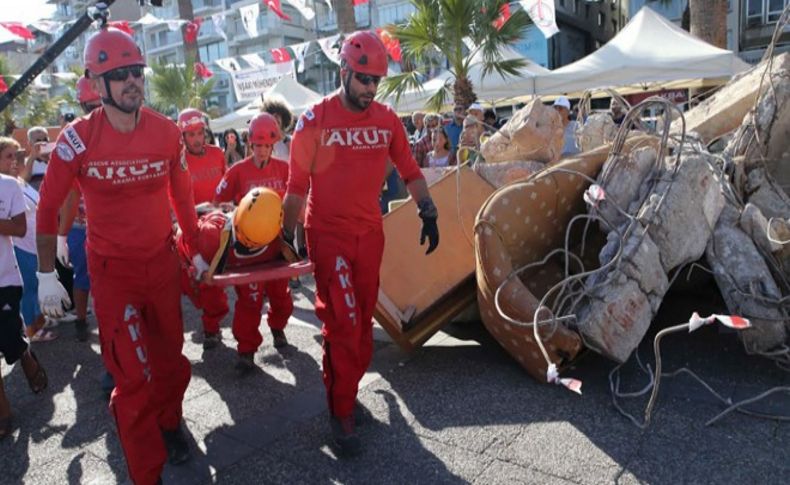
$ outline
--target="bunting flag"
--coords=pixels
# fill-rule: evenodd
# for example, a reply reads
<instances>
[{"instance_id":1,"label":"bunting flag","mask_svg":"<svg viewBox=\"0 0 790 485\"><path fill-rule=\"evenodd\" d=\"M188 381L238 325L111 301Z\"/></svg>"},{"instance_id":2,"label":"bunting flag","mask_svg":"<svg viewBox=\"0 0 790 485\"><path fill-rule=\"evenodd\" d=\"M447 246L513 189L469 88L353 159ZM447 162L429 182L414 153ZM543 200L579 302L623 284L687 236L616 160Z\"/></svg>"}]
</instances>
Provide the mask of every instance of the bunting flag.
<instances>
[{"instance_id":1,"label":"bunting flag","mask_svg":"<svg viewBox=\"0 0 790 485\"><path fill-rule=\"evenodd\" d=\"M247 34L250 38L258 36L257 21L260 12L259 5L256 3L251 5L245 6L239 8L242 24Z\"/></svg>"},{"instance_id":2,"label":"bunting flag","mask_svg":"<svg viewBox=\"0 0 790 485\"><path fill-rule=\"evenodd\" d=\"M213 76L213 72L202 62L196 62L194 65L194 71L197 76L203 80L211 78Z\"/></svg>"},{"instance_id":3,"label":"bunting flag","mask_svg":"<svg viewBox=\"0 0 790 485\"><path fill-rule=\"evenodd\" d=\"M396 38L386 29L379 28L375 31L384 45L390 57L396 62L401 62L402 58L401 46L399 40Z\"/></svg>"},{"instance_id":4,"label":"bunting flag","mask_svg":"<svg viewBox=\"0 0 790 485\"><path fill-rule=\"evenodd\" d=\"M315 17L315 12L313 8L307 5L307 0L286 0L295 8L296 8L305 19L305 20L310 21Z\"/></svg>"},{"instance_id":5,"label":"bunting flag","mask_svg":"<svg viewBox=\"0 0 790 485\"><path fill-rule=\"evenodd\" d=\"M184 25L188 23L187 21L179 19L176 19L172 20L168 20L164 22L168 25L168 29L171 31L175 31L180 30L180 28Z\"/></svg>"},{"instance_id":6,"label":"bunting flag","mask_svg":"<svg viewBox=\"0 0 790 485\"><path fill-rule=\"evenodd\" d=\"M212 16L211 18L215 33L219 34L226 42L228 40L227 36L224 30L226 19L226 15L223 13L219 13Z\"/></svg>"},{"instance_id":7,"label":"bunting flag","mask_svg":"<svg viewBox=\"0 0 790 485\"><path fill-rule=\"evenodd\" d=\"M353 0L353 5L356 6L365 4L369 3L369 0Z\"/></svg>"},{"instance_id":8,"label":"bunting flag","mask_svg":"<svg viewBox=\"0 0 790 485\"><path fill-rule=\"evenodd\" d=\"M108 22L108 25L124 32L128 34L133 37L135 33L134 29L130 26L129 21L123 20L125 21L112 21Z\"/></svg>"},{"instance_id":9,"label":"bunting flag","mask_svg":"<svg viewBox=\"0 0 790 485\"><path fill-rule=\"evenodd\" d=\"M192 21L187 23L184 33L184 42L188 44L192 44L196 42L198 37L199 33L203 20L202 18L198 17Z\"/></svg>"},{"instance_id":10,"label":"bunting flag","mask_svg":"<svg viewBox=\"0 0 790 485\"><path fill-rule=\"evenodd\" d=\"M339 33L335 35L317 40L323 52L329 60L336 64L340 65L340 57L339 57L341 46Z\"/></svg>"},{"instance_id":11,"label":"bunting flag","mask_svg":"<svg viewBox=\"0 0 790 485\"><path fill-rule=\"evenodd\" d=\"M291 20L290 16L286 15L281 8L281 0L265 0L265 3L269 9L275 13L279 17L283 20L289 21Z\"/></svg>"},{"instance_id":12,"label":"bunting flag","mask_svg":"<svg viewBox=\"0 0 790 485\"><path fill-rule=\"evenodd\" d=\"M539 28L547 39L559 32L556 22L554 0L520 0L520 5L528 14L534 24Z\"/></svg>"},{"instance_id":13,"label":"bunting flag","mask_svg":"<svg viewBox=\"0 0 790 485\"><path fill-rule=\"evenodd\" d=\"M291 61L293 58L291 53L288 47L282 47L280 48L271 49L270 52L274 63L279 63Z\"/></svg>"},{"instance_id":14,"label":"bunting flag","mask_svg":"<svg viewBox=\"0 0 790 485\"><path fill-rule=\"evenodd\" d=\"M5 81L3 76L0 76L0 94L7 92L9 88L8 87Z\"/></svg>"},{"instance_id":15,"label":"bunting flag","mask_svg":"<svg viewBox=\"0 0 790 485\"><path fill-rule=\"evenodd\" d=\"M254 54L245 54L241 56L250 66L255 67L263 67L267 64L262 57L258 54L252 53Z\"/></svg>"},{"instance_id":16,"label":"bunting flag","mask_svg":"<svg viewBox=\"0 0 790 485\"><path fill-rule=\"evenodd\" d=\"M330 11L333 11L333 7L332 2L331 0L325 0L325 2L327 5L327 6Z\"/></svg>"},{"instance_id":17,"label":"bunting flag","mask_svg":"<svg viewBox=\"0 0 790 485\"><path fill-rule=\"evenodd\" d=\"M61 28L62 24L54 21L41 19L34 22L30 24L34 28L50 35L54 35Z\"/></svg>"},{"instance_id":18,"label":"bunting flag","mask_svg":"<svg viewBox=\"0 0 790 485\"><path fill-rule=\"evenodd\" d=\"M137 23L141 25L152 26L167 22L159 18L150 13L147 13L139 19L138 18Z\"/></svg>"},{"instance_id":19,"label":"bunting flag","mask_svg":"<svg viewBox=\"0 0 790 485\"><path fill-rule=\"evenodd\" d=\"M0 22L0 26L4 27L7 30L14 35L23 39L28 40L35 40L35 35L20 22Z\"/></svg>"},{"instance_id":20,"label":"bunting flag","mask_svg":"<svg viewBox=\"0 0 790 485\"><path fill-rule=\"evenodd\" d=\"M511 16L511 12L509 3L504 3L500 9L500 14L497 18L492 25L498 30L500 30Z\"/></svg>"},{"instance_id":21,"label":"bunting flag","mask_svg":"<svg viewBox=\"0 0 790 485\"><path fill-rule=\"evenodd\" d=\"M305 55L310 42L305 42L289 46L294 53L295 58L298 63L298 67L297 72L301 73L305 72Z\"/></svg>"},{"instance_id":22,"label":"bunting flag","mask_svg":"<svg viewBox=\"0 0 790 485\"><path fill-rule=\"evenodd\" d=\"M223 59L218 59L214 61L220 68L228 72L240 71L241 67L238 62L235 58L221 58Z\"/></svg>"}]
</instances>

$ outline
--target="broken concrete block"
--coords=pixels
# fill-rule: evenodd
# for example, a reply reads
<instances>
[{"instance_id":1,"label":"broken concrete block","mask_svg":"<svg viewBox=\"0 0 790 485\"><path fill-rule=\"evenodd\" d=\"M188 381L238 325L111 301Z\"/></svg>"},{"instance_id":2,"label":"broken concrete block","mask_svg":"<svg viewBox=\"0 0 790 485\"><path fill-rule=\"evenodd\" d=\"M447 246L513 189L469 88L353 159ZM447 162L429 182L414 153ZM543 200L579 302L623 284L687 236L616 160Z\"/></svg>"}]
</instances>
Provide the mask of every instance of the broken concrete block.
<instances>
[{"instance_id":1,"label":"broken concrete block","mask_svg":"<svg viewBox=\"0 0 790 485\"><path fill-rule=\"evenodd\" d=\"M488 163L521 160L531 160L547 163L559 160L562 152L564 128L559 115L555 110L542 104L539 99L535 99L520 110L497 132L493 135L482 145L481 150L483 156Z\"/></svg>"},{"instance_id":2,"label":"broken concrete block","mask_svg":"<svg viewBox=\"0 0 790 485\"><path fill-rule=\"evenodd\" d=\"M739 216L738 210L731 202L727 201L706 248L706 259L714 273L717 284L730 312L750 319L753 327L739 332L740 337L748 353L759 353L773 350L784 344L787 336L786 324L787 316L778 305L768 304L766 299L779 300L782 296L774 280L768 267L751 238L738 226Z\"/></svg>"},{"instance_id":3,"label":"broken concrete block","mask_svg":"<svg viewBox=\"0 0 790 485\"><path fill-rule=\"evenodd\" d=\"M593 113L587 117L584 123L579 129L579 147L581 152L585 152L609 143L613 140L617 132L618 128L609 113Z\"/></svg>"},{"instance_id":4,"label":"broken concrete block","mask_svg":"<svg viewBox=\"0 0 790 485\"><path fill-rule=\"evenodd\" d=\"M662 178L643 206L638 216L639 221L648 228L648 232L660 250L661 260L665 273L678 266L695 261L704 254L706 245L724 204L719 177L712 169L713 157L706 152L700 153L688 150L683 152L677 172L672 173L672 166L666 166Z\"/></svg>"},{"instance_id":5,"label":"broken concrete block","mask_svg":"<svg viewBox=\"0 0 790 485\"><path fill-rule=\"evenodd\" d=\"M594 274L587 280L586 286L591 289L588 300L577 313L578 328L588 344L602 354L618 362L625 362L644 336L668 288L668 280L661 265L658 248L641 226L637 226L624 243L620 264ZM601 251L601 265L605 264L615 256L620 245L620 236L617 231L611 231L607 243Z\"/></svg>"},{"instance_id":6,"label":"broken concrete block","mask_svg":"<svg viewBox=\"0 0 790 485\"><path fill-rule=\"evenodd\" d=\"M747 203L740 216L739 223L741 229L749 235L758 247L769 253L779 252L782 248L782 245L770 240L768 230L768 220L762 213L758 207L751 203Z\"/></svg>"},{"instance_id":7,"label":"broken concrete block","mask_svg":"<svg viewBox=\"0 0 790 485\"><path fill-rule=\"evenodd\" d=\"M656 167L656 149L648 146L634 150L631 154L618 157L610 157L605 164L598 179L607 197L598 207L597 214L604 218L609 224L600 226L602 230L606 231L625 223L628 219L619 210L629 212L629 207L636 202L636 208L641 207L640 188ZM606 179L602 179L605 173Z\"/></svg>"},{"instance_id":8,"label":"broken concrete block","mask_svg":"<svg viewBox=\"0 0 790 485\"><path fill-rule=\"evenodd\" d=\"M684 114L686 130L698 132L706 144L725 134L738 128L742 123L746 115L753 107L758 97L761 78L767 67L768 63L764 61L748 71L735 76L731 81L712 96ZM773 56L773 73L790 72L790 52ZM679 133L681 129L681 121L674 121L672 127L672 131Z\"/></svg>"},{"instance_id":9,"label":"broken concrete block","mask_svg":"<svg viewBox=\"0 0 790 485\"><path fill-rule=\"evenodd\" d=\"M488 164L490 163L479 163L474 165L473 170L494 186L498 188L502 187L514 181L526 178L544 169L546 165L544 163L531 161L513 161Z\"/></svg>"}]
</instances>

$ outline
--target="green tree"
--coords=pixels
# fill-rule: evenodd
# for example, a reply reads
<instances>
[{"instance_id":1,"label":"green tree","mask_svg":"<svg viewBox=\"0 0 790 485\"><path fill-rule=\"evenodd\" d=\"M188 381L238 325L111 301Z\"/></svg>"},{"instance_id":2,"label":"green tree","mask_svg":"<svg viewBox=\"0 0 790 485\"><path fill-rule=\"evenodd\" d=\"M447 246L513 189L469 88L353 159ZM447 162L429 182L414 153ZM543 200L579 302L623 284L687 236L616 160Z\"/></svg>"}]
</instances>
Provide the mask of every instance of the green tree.
<instances>
[{"instance_id":1,"label":"green tree","mask_svg":"<svg viewBox=\"0 0 790 485\"><path fill-rule=\"evenodd\" d=\"M478 52L482 53L484 74L498 73L503 76L518 76L518 70L527 64L523 59L502 59L501 48L514 43L522 38L531 22L527 14L521 9L512 8L510 18L498 29L494 24L500 16L500 10L508 0L483 0L474 2L466 0L410 0L416 11L405 22L392 28L393 35L400 40L405 65L425 66L438 56L447 60L448 68L454 79L432 96L425 107L432 110L439 110L452 98L455 103L467 107L477 99L469 74L471 66L470 58ZM381 99L394 94L397 100L407 89L420 88L424 73L418 68L385 78L382 82ZM471 49L466 47L464 39L468 39Z\"/></svg>"},{"instance_id":2,"label":"green tree","mask_svg":"<svg viewBox=\"0 0 790 485\"><path fill-rule=\"evenodd\" d=\"M44 126L59 126L60 122L59 118L60 112L59 113L58 99L49 97L45 95L40 95L36 96L32 96L23 115L20 120L23 127Z\"/></svg>"},{"instance_id":3,"label":"green tree","mask_svg":"<svg viewBox=\"0 0 790 485\"><path fill-rule=\"evenodd\" d=\"M8 136L12 133L14 129L18 127L17 122L24 111L30 100L30 96L27 89L0 113L0 122L2 125L0 129L4 135ZM15 79L8 75L11 74L9 65L6 58L0 55L0 74L9 88L10 88Z\"/></svg>"},{"instance_id":4,"label":"green tree","mask_svg":"<svg viewBox=\"0 0 790 485\"><path fill-rule=\"evenodd\" d=\"M167 115L176 115L180 111L188 107L207 110L207 100L216 82L214 78L204 81L195 75L193 59L188 59L186 65L163 65L155 64L151 66L153 73L149 80L149 84L153 97L152 107Z\"/></svg>"}]
</instances>

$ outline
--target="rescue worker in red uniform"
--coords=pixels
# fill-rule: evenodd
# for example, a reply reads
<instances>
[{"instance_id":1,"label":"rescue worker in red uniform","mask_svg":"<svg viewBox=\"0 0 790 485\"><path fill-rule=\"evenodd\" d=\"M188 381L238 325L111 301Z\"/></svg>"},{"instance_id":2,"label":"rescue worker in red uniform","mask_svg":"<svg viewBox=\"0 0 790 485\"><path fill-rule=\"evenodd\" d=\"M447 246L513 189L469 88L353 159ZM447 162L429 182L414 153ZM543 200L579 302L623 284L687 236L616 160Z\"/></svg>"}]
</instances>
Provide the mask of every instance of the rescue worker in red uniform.
<instances>
[{"instance_id":1,"label":"rescue worker in red uniform","mask_svg":"<svg viewBox=\"0 0 790 485\"><path fill-rule=\"evenodd\" d=\"M191 456L181 423L183 396L190 379L190 362L182 355L183 326L180 302L180 263L175 247L170 212L172 206L184 235L184 242L198 276L209 266L194 250L197 226L191 183L178 126L158 113L142 106L144 98L144 59L133 38L119 29L103 28L87 41L84 53L86 73L101 96L103 106L70 124L60 133L42 187L38 212L39 296L42 312L54 318L63 314L63 302L69 300L53 269L56 245L57 213L76 178L86 204L88 265L104 363L116 383L110 402L132 482L139 484L158 483L165 461L181 463Z\"/></svg>"},{"instance_id":2,"label":"rescue worker in red uniform","mask_svg":"<svg viewBox=\"0 0 790 485\"><path fill-rule=\"evenodd\" d=\"M199 209L209 206L213 200L216 188L227 170L223 151L218 147L206 144L205 126L205 114L198 110L189 108L182 111L178 117L178 125L181 130L186 150L186 160L191 175L194 199ZM224 288L195 282L188 271L181 271L182 292L188 296L195 307L201 310L204 335L203 346L204 350L214 349L221 340L219 324L229 310L227 298Z\"/></svg>"},{"instance_id":3,"label":"rescue worker in red uniform","mask_svg":"<svg viewBox=\"0 0 790 485\"><path fill-rule=\"evenodd\" d=\"M261 187L272 189L280 198L284 196L289 174L288 163L271 156L274 144L281 139L282 133L275 118L270 113L259 113L250 122L248 140L253 152L251 156L231 166L216 189L215 204L230 202L237 204L252 188ZM238 342L239 362L242 367L244 362L252 363L254 354L262 342L258 328L260 321L260 304L250 298L241 298L242 290L236 288L239 295L235 306L233 327L235 336ZM270 281L263 284L263 293L268 297L269 303L267 322L273 337L273 343L276 348L282 348L288 344L284 329L293 311L293 303L287 279ZM254 325L254 331L240 330L250 328Z\"/></svg>"},{"instance_id":4,"label":"rescue worker in red uniform","mask_svg":"<svg viewBox=\"0 0 790 485\"><path fill-rule=\"evenodd\" d=\"M356 403L358 385L372 358L372 317L378 294L379 272L384 244L379 195L385 177L387 160L391 159L419 208L419 216L422 220L421 244L429 240L428 253L432 252L438 244L437 210L430 196L425 179L411 153L407 136L400 121L391 108L374 101L378 84L387 71L387 56L384 46L373 32L359 31L348 36L341 49L341 89L302 114L297 124L291 145L290 174L284 205L284 238L290 242L301 205L309 185L306 218L308 255L315 265L316 295L316 314L323 324L323 378L327 392L334 443L342 455L352 455L361 451L361 443L354 427L365 411Z\"/></svg>"},{"instance_id":5,"label":"rescue worker in red uniform","mask_svg":"<svg viewBox=\"0 0 790 485\"><path fill-rule=\"evenodd\" d=\"M215 211L202 216L198 223L198 253L211 264L207 276L218 274L230 269L267 262L280 257L282 250L279 239L282 216L282 202L280 196L270 188L254 188L241 199L232 214ZM269 322L282 329L293 311L293 304L286 287L279 293L270 289L274 282L279 289L283 286L279 281L262 283L257 282L234 286L237 296L232 326L232 331L238 343L238 359L235 367L239 375L244 375L255 369L254 355L263 340L259 330L264 293L269 297L270 307L268 318ZM180 236L177 241L179 249L186 257ZM183 268L183 272L189 272L188 268Z\"/></svg>"}]
</instances>

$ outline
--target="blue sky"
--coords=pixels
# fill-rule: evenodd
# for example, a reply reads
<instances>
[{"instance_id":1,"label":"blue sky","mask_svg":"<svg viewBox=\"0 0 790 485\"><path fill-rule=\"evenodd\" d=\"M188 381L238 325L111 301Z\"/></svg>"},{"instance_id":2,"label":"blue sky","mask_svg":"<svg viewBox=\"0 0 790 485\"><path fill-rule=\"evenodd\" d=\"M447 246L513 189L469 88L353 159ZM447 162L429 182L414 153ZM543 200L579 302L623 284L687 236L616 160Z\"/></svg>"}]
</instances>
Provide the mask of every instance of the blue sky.
<instances>
[{"instance_id":1,"label":"blue sky","mask_svg":"<svg viewBox=\"0 0 790 485\"><path fill-rule=\"evenodd\" d=\"M0 0L0 21L17 21L27 23L50 16L54 10L54 6L46 3L46 0Z\"/></svg>"}]
</instances>

